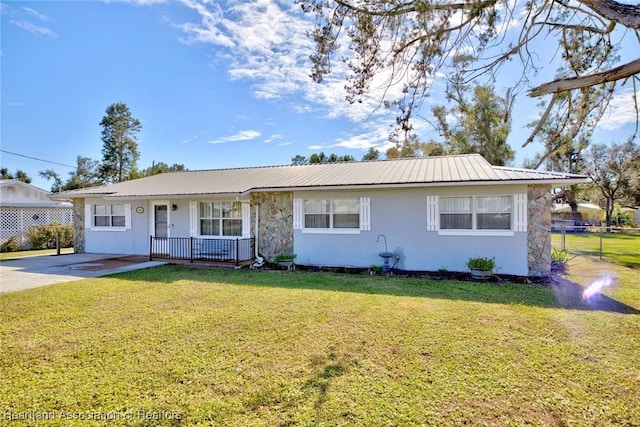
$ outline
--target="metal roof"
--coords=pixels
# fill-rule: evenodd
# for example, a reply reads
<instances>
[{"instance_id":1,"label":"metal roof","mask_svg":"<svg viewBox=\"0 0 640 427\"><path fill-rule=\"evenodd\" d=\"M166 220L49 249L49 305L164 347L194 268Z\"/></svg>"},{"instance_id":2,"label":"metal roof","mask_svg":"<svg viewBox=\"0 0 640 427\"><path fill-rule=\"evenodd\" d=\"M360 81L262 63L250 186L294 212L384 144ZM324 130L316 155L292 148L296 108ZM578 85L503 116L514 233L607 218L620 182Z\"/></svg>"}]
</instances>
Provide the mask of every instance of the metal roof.
<instances>
[{"instance_id":1,"label":"metal roof","mask_svg":"<svg viewBox=\"0 0 640 427\"><path fill-rule=\"evenodd\" d=\"M97 196L127 198L210 195L241 195L263 191L287 191L307 189L356 188L421 187L467 184L465 185L530 183L545 183L562 185L586 182L586 177L580 175L492 166L480 154L372 161L224 169L167 173L119 183L70 191L57 194L54 198L68 198Z\"/></svg>"},{"instance_id":2,"label":"metal roof","mask_svg":"<svg viewBox=\"0 0 640 427\"><path fill-rule=\"evenodd\" d=\"M48 191L17 179L0 179L0 206L7 208L59 208L70 209L73 205L67 202L55 202L50 199L51 193ZM19 190L9 194L9 189L19 187Z\"/></svg>"}]
</instances>

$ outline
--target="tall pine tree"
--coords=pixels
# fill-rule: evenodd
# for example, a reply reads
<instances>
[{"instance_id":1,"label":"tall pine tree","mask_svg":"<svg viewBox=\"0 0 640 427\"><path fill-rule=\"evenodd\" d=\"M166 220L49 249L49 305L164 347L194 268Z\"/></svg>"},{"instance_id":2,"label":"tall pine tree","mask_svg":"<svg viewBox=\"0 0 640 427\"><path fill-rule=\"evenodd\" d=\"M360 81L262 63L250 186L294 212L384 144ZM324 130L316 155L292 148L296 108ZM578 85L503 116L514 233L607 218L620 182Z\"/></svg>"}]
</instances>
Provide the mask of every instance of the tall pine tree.
<instances>
[{"instance_id":1,"label":"tall pine tree","mask_svg":"<svg viewBox=\"0 0 640 427\"><path fill-rule=\"evenodd\" d=\"M137 141L137 134L141 128L141 124L139 120L133 117L128 107L125 103L115 103L108 107L105 115L100 123L103 128L102 132L103 150L102 148L103 160L100 170L101 179L105 182L121 182L126 180L136 173L139 156Z\"/></svg>"}]
</instances>

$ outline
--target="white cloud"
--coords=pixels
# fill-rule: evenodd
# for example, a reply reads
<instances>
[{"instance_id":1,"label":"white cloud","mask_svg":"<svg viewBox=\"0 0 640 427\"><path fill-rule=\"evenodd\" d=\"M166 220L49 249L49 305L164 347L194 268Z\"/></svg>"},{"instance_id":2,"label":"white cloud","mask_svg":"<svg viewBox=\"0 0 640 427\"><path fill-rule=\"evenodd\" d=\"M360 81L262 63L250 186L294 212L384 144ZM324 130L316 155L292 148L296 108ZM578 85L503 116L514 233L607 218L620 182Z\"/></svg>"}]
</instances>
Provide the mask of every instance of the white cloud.
<instances>
[{"instance_id":1,"label":"white cloud","mask_svg":"<svg viewBox=\"0 0 640 427\"><path fill-rule=\"evenodd\" d=\"M632 89L627 89L614 96L609 105L609 111L604 115L598 126L605 130L610 131L618 130L626 125L635 124L637 118L635 109L640 103L640 97L634 93ZM634 96L636 96L635 103L634 100Z\"/></svg>"},{"instance_id":2,"label":"white cloud","mask_svg":"<svg viewBox=\"0 0 640 427\"><path fill-rule=\"evenodd\" d=\"M201 132L195 135L185 139L180 142L182 144L186 144L197 139L197 138L201 136L202 133Z\"/></svg>"},{"instance_id":3,"label":"white cloud","mask_svg":"<svg viewBox=\"0 0 640 427\"><path fill-rule=\"evenodd\" d=\"M26 21L13 19L9 21L15 25L35 35L44 35L53 38L57 38L57 34L51 29L46 27L36 25Z\"/></svg>"},{"instance_id":4,"label":"white cloud","mask_svg":"<svg viewBox=\"0 0 640 427\"><path fill-rule=\"evenodd\" d=\"M220 144L230 142L244 141L251 140L258 138L262 134L258 131L254 130L244 130L246 131L241 131L233 135L228 136L219 138L215 140L209 141L209 143L214 144Z\"/></svg>"},{"instance_id":5,"label":"white cloud","mask_svg":"<svg viewBox=\"0 0 640 427\"><path fill-rule=\"evenodd\" d=\"M300 6L288 0L258 0L250 2L231 0L224 3L216 3L205 0L182 0L183 4L198 14L200 22L190 22L177 25L185 34L183 41L187 43L206 43L216 46L217 56L228 64L228 74L232 80L240 80L248 82L254 96L261 99L288 101L293 110L302 113L316 112L330 118L343 117L359 124L373 116L389 115L388 111L380 107L380 99L390 74L382 72L378 74L372 84L373 92L359 103L349 104L345 98L345 77L349 72L347 66L339 60L333 64L332 74L326 77L324 82L320 84L313 82L309 75L312 67L309 58L315 47L307 33L313 26L313 21L301 12ZM388 95L399 95L402 88L398 83ZM350 54L345 47L337 56L346 56Z\"/></svg>"},{"instance_id":6,"label":"white cloud","mask_svg":"<svg viewBox=\"0 0 640 427\"><path fill-rule=\"evenodd\" d=\"M34 16L43 21L49 21L50 19L48 16L41 13L31 8L25 7L22 8L22 9L29 14L33 15Z\"/></svg>"},{"instance_id":7,"label":"white cloud","mask_svg":"<svg viewBox=\"0 0 640 427\"><path fill-rule=\"evenodd\" d=\"M335 149L359 150L365 153L370 148L374 148L382 152L384 152L393 145L388 139L390 129L389 124L383 121L379 121L374 123L368 123L358 126L359 130L337 139L335 143L330 143L323 145L311 145L306 148L313 151L340 151Z\"/></svg>"},{"instance_id":8,"label":"white cloud","mask_svg":"<svg viewBox=\"0 0 640 427\"><path fill-rule=\"evenodd\" d=\"M389 123L382 121L374 123L364 126L360 132L349 135L343 138L339 138L335 144L330 145L330 147L338 147L348 149L355 149L365 152L369 150L369 148L374 148L382 152L384 152L393 145L388 139L390 130Z\"/></svg>"},{"instance_id":9,"label":"white cloud","mask_svg":"<svg viewBox=\"0 0 640 427\"><path fill-rule=\"evenodd\" d=\"M207 7L207 1L202 2L197 0L182 0L184 5L196 11L201 19L201 23L193 23L191 22L177 25L177 27L186 33L187 37L181 40L186 43L209 43L229 48L235 47L235 43L222 30L218 28L223 19L223 15L221 7L217 4L211 4L210 8Z\"/></svg>"},{"instance_id":10,"label":"white cloud","mask_svg":"<svg viewBox=\"0 0 640 427\"><path fill-rule=\"evenodd\" d=\"M282 134L274 134L269 137L270 138L265 139L264 143L270 143L283 138L285 136Z\"/></svg>"},{"instance_id":11,"label":"white cloud","mask_svg":"<svg viewBox=\"0 0 640 427\"><path fill-rule=\"evenodd\" d=\"M118 2L144 6L156 4L161 4L168 3L168 0L103 0L105 3Z\"/></svg>"}]
</instances>

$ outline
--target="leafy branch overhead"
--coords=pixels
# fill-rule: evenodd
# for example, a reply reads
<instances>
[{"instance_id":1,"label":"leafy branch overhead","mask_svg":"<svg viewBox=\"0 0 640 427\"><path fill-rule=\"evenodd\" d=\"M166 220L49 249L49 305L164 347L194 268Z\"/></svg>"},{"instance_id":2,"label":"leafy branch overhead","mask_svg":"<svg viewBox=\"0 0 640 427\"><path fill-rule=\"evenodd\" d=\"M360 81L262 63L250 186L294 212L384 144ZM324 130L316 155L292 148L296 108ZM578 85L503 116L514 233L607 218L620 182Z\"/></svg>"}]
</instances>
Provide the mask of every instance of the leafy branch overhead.
<instances>
[{"instance_id":1,"label":"leafy branch overhead","mask_svg":"<svg viewBox=\"0 0 640 427\"><path fill-rule=\"evenodd\" d=\"M588 134L601 118L617 90L627 83L634 91L633 104L638 118L638 107L635 94L640 72L640 57L623 64L618 47L622 41L638 47L635 51L640 53L640 6L608 0L580 0L576 2L545 0L526 2L512 2L504 0L490 0L451 2L444 0L298 0L305 12L316 16L316 26L310 33L316 47L311 59L313 64L311 78L320 83L332 70L332 60L344 60L352 71L346 83L348 101L358 102L383 87L382 104L398 110L398 127L407 129L437 79L460 83L492 84L506 62L519 63L518 73L508 73L513 94L526 92L533 97L552 95L529 141L542 130L546 121L554 120L558 126L574 134ZM541 84L535 80L538 72L549 64L549 59L535 49L549 50L560 62L555 79Z\"/></svg>"}]
</instances>

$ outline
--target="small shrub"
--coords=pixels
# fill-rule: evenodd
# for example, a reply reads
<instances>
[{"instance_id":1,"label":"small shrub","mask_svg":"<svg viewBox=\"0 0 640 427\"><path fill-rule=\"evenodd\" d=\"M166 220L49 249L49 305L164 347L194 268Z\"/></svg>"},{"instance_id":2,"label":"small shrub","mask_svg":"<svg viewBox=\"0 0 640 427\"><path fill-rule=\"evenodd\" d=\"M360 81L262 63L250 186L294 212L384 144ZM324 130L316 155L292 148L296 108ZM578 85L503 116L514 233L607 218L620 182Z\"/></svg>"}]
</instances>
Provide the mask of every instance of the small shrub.
<instances>
[{"instance_id":1,"label":"small shrub","mask_svg":"<svg viewBox=\"0 0 640 427\"><path fill-rule=\"evenodd\" d=\"M294 254L290 254L280 253L281 254L277 254L274 259L277 262L282 262L293 261L296 257L298 255Z\"/></svg>"},{"instance_id":2,"label":"small shrub","mask_svg":"<svg viewBox=\"0 0 640 427\"><path fill-rule=\"evenodd\" d=\"M56 247L56 236L60 235L60 247L72 247L74 238L72 225L70 224L65 225L55 222L50 224L34 226L28 229L27 236L33 249L52 249Z\"/></svg>"},{"instance_id":3,"label":"small shrub","mask_svg":"<svg viewBox=\"0 0 640 427\"><path fill-rule=\"evenodd\" d=\"M19 244L17 236L11 236L8 240L0 245L0 252L15 252L20 250L20 244Z\"/></svg>"},{"instance_id":4,"label":"small shrub","mask_svg":"<svg viewBox=\"0 0 640 427\"><path fill-rule=\"evenodd\" d=\"M467 267L470 269L474 269L486 271L493 271L495 267L495 258L479 257L474 258L470 258L467 262Z\"/></svg>"},{"instance_id":5,"label":"small shrub","mask_svg":"<svg viewBox=\"0 0 640 427\"><path fill-rule=\"evenodd\" d=\"M376 273L381 273L383 270L383 266L379 265L372 265L370 268L371 272Z\"/></svg>"},{"instance_id":6,"label":"small shrub","mask_svg":"<svg viewBox=\"0 0 640 427\"><path fill-rule=\"evenodd\" d=\"M569 253L567 249L561 249L553 248L551 254L551 264L552 270L559 271L565 271L568 267L568 263L570 258Z\"/></svg>"},{"instance_id":7,"label":"small shrub","mask_svg":"<svg viewBox=\"0 0 640 427\"><path fill-rule=\"evenodd\" d=\"M622 227L630 227L634 224L628 212L623 212L620 206L616 206L613 211L610 220L611 226Z\"/></svg>"}]
</instances>

